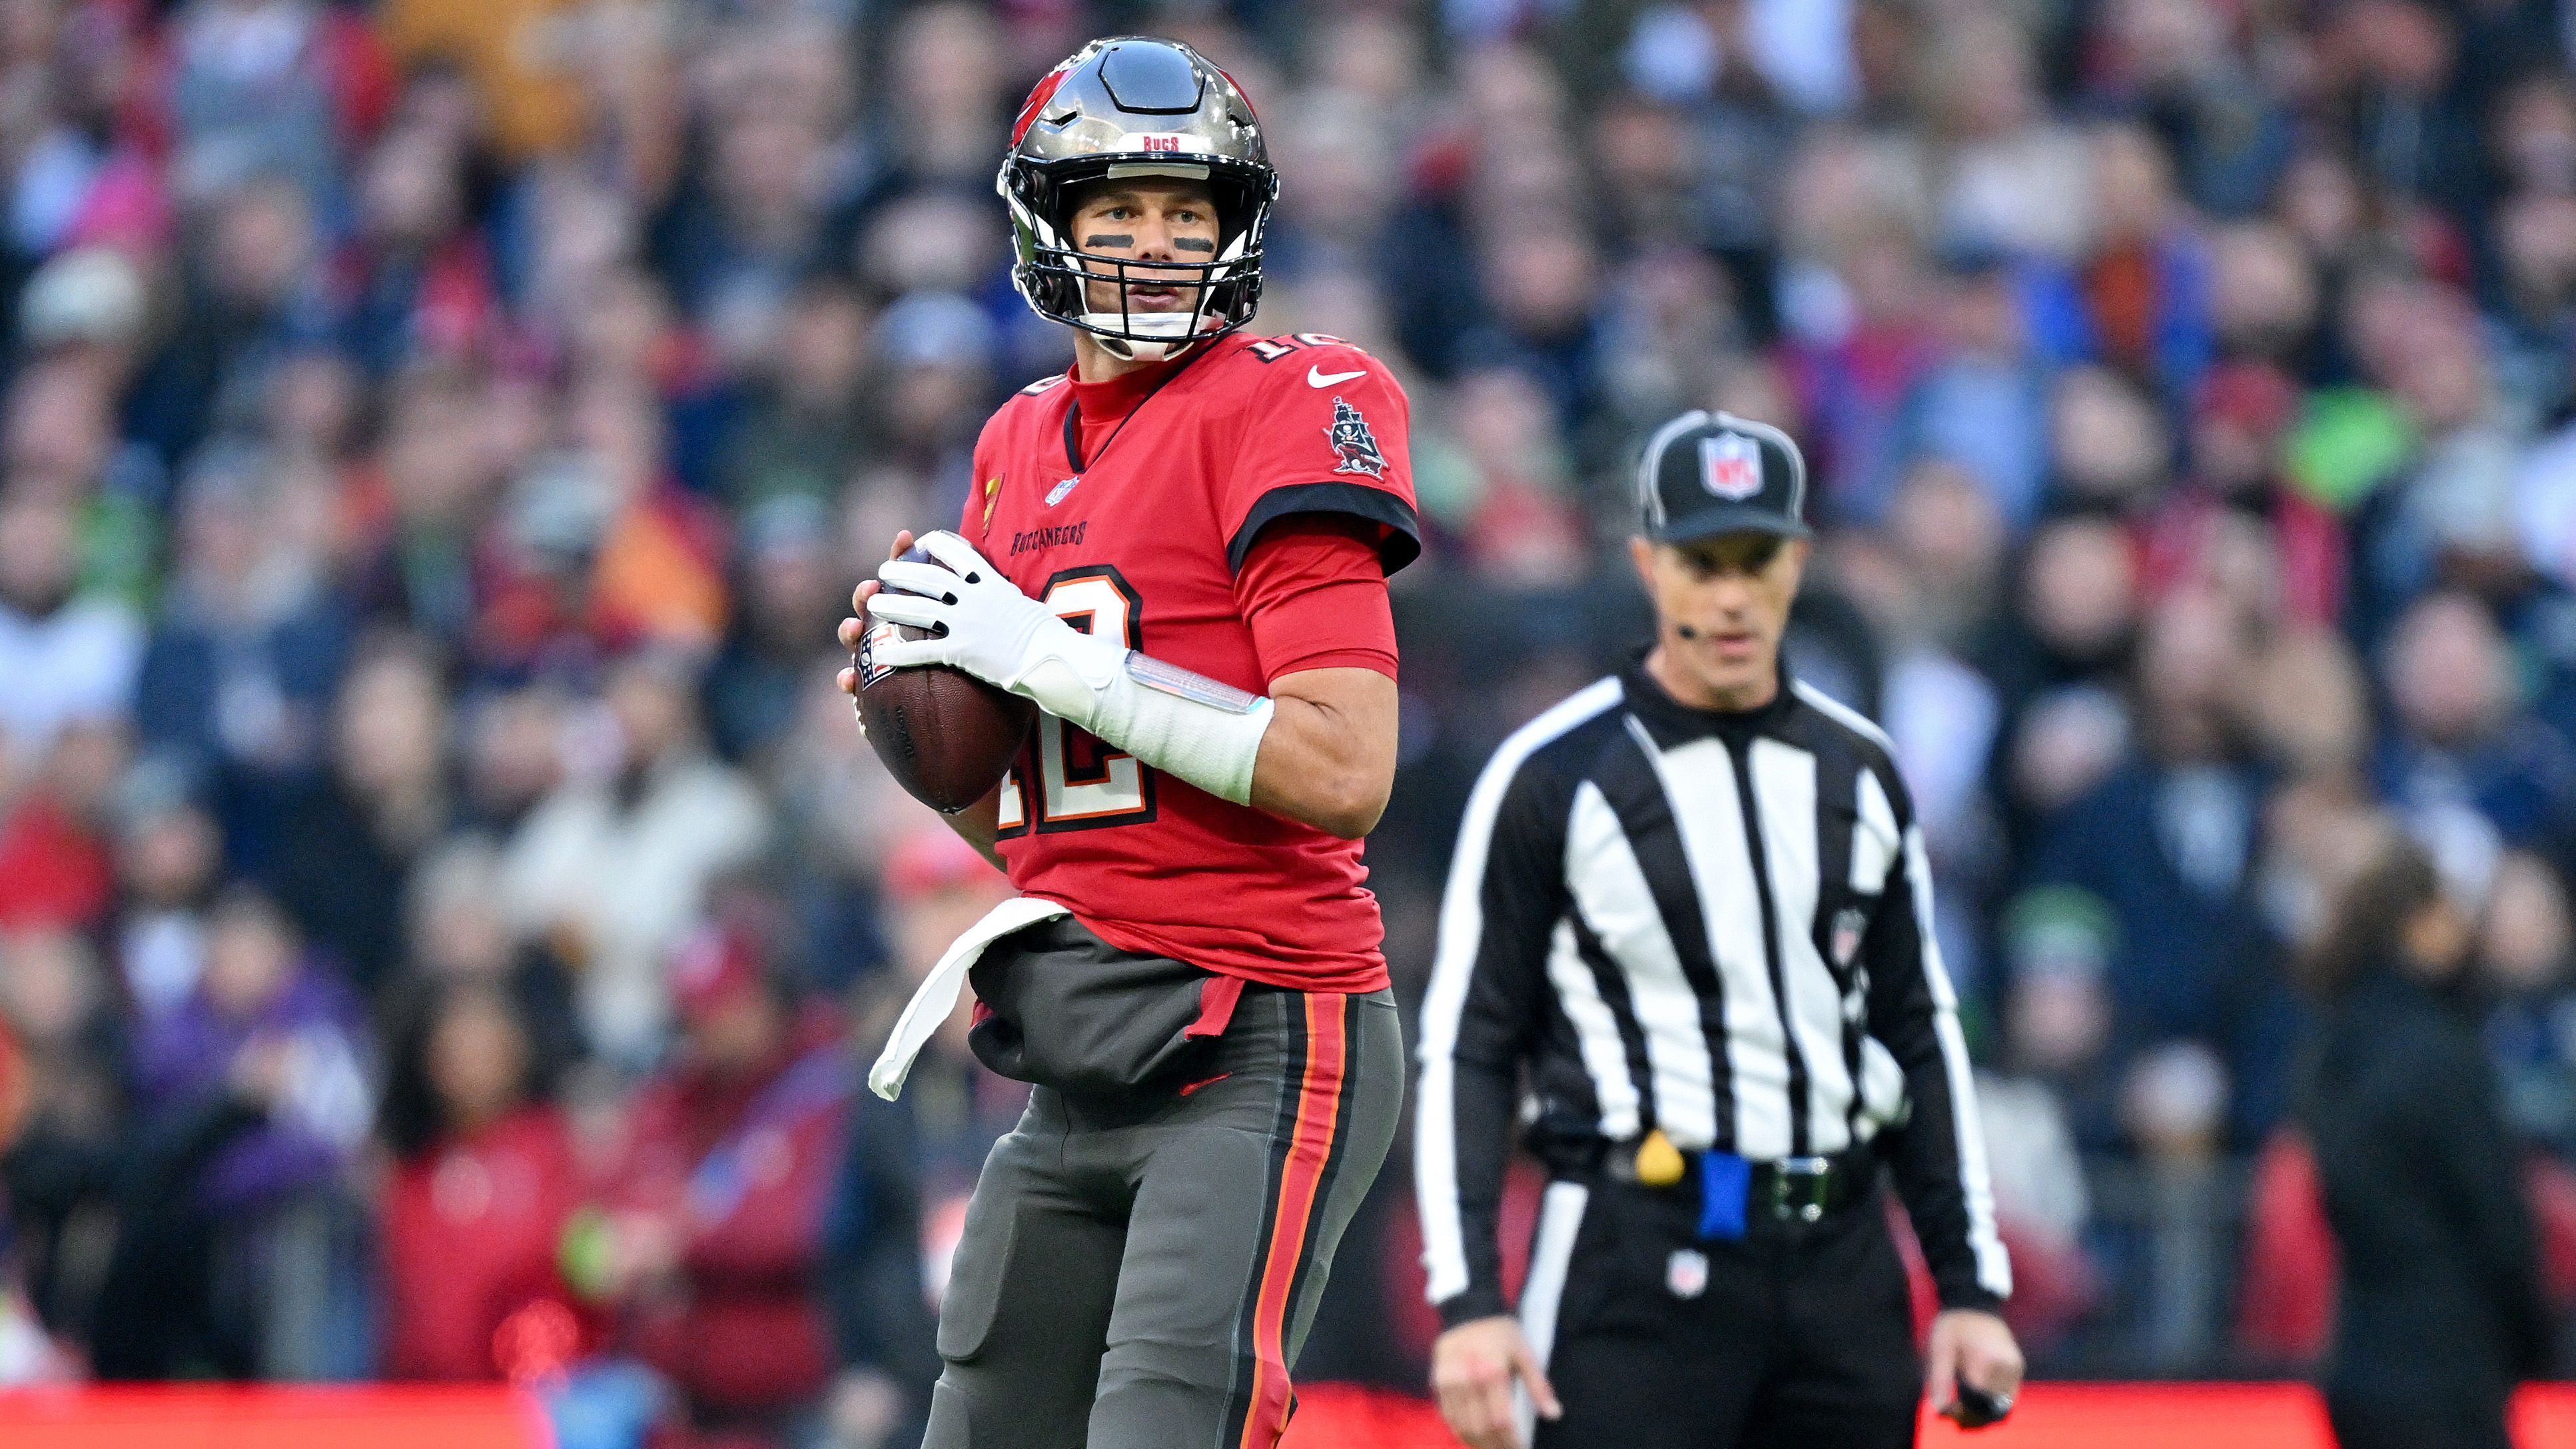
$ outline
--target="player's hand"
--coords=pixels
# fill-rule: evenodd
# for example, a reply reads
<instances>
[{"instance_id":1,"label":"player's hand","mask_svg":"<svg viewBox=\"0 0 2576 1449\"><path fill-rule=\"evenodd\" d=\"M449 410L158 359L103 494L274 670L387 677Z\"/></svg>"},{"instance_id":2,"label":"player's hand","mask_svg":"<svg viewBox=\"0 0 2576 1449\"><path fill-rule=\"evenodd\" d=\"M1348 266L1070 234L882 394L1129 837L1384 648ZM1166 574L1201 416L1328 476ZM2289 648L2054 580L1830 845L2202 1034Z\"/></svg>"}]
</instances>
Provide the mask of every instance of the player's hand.
<instances>
[{"instance_id":1,"label":"player's hand","mask_svg":"<svg viewBox=\"0 0 2576 1449\"><path fill-rule=\"evenodd\" d=\"M1932 1323L1927 1344L1925 1393L1935 1413L1956 1417L1959 1403L1957 1388L1963 1382L1999 1401L2006 1410L2020 1389L2025 1368L2024 1358L2010 1329L1997 1314L1975 1309L1953 1309L1940 1312Z\"/></svg>"},{"instance_id":2,"label":"player's hand","mask_svg":"<svg viewBox=\"0 0 2576 1449\"><path fill-rule=\"evenodd\" d=\"M1004 689L1015 689L1040 661L1060 651L1040 646L1046 633L1071 633L1070 627L1014 584L961 536L942 530L924 534L918 542L938 563L891 560L878 570L885 586L865 602L869 619L932 630L934 637L878 642L873 647L873 661L888 668L950 665Z\"/></svg>"},{"instance_id":3,"label":"player's hand","mask_svg":"<svg viewBox=\"0 0 2576 1449\"><path fill-rule=\"evenodd\" d=\"M1562 1413L1553 1390L1517 1322L1511 1316L1495 1316L1464 1322L1443 1332L1433 1346L1432 1383L1443 1419L1468 1449L1527 1449L1518 1442L1513 1397L1515 1380L1526 1387L1540 1415L1553 1421Z\"/></svg>"},{"instance_id":4,"label":"player's hand","mask_svg":"<svg viewBox=\"0 0 2576 1449\"><path fill-rule=\"evenodd\" d=\"M861 583L855 588L851 598L852 615L838 625L837 636L844 650L854 655L867 629L867 601L881 590L883 584L872 578ZM915 536L910 530L902 530L895 536L887 556L889 561L897 559L912 547ZM836 682L841 692L855 699L858 687L855 666L840 669Z\"/></svg>"}]
</instances>

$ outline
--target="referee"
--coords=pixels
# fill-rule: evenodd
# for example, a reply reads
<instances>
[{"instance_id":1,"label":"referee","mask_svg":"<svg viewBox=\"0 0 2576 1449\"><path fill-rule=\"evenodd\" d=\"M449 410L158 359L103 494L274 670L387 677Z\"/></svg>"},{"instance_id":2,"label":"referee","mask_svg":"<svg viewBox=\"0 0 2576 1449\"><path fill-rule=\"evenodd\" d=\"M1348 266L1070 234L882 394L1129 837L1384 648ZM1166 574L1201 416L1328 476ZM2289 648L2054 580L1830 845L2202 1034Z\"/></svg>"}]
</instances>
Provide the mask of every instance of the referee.
<instances>
[{"instance_id":1,"label":"referee","mask_svg":"<svg viewBox=\"0 0 2576 1449\"><path fill-rule=\"evenodd\" d=\"M1638 467L1643 529L1631 549L1658 616L1656 644L1632 665L1568 698L1506 740L1471 792L1443 902L1438 956L1424 1009L1416 1166L1431 1298L1444 1320L1432 1371L1443 1416L1472 1449L1535 1444L1538 1449L1729 1449L1738 1445L1911 1445L1919 1392L1965 1424L2008 1410L2024 1364L1997 1307L2009 1290L1954 998L1930 930L1930 881L1921 833L1885 735L1856 713L1786 675L1779 647L1809 550L1802 458L1775 427L1694 411L1655 432ZM1550 1173L1516 1319L1503 1293L1496 1215L1516 1123ZM1891 1169L1940 1291L1925 1364L1915 1354L1907 1284L1880 1205L1880 1165Z\"/></svg>"}]
</instances>

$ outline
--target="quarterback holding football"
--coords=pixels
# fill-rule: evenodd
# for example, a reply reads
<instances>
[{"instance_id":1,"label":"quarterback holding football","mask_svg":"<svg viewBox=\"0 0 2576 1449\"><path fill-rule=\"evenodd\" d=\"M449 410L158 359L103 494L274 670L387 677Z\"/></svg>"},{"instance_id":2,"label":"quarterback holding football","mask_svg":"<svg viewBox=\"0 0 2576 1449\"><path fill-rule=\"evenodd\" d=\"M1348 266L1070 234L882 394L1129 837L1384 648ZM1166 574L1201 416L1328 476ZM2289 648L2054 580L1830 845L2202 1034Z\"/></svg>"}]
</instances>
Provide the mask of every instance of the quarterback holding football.
<instances>
[{"instance_id":1,"label":"quarterback holding football","mask_svg":"<svg viewBox=\"0 0 2576 1449\"><path fill-rule=\"evenodd\" d=\"M1019 113L999 181L1016 232L1015 284L1034 310L1073 331L1074 365L1008 400L980 434L969 501L955 529L900 537L840 632L857 657L841 686L860 699L885 681L949 671L1037 706L997 785L949 819L1006 869L1020 893L953 946L900 1020L870 1083L886 1096L971 980L978 1056L1033 1088L1025 1117L984 1164L942 1310L928 1449L1274 1445L1294 1408L1290 1376L1339 1239L1383 1161L1397 1121L1405 1065L1359 842L1386 806L1396 761L1397 657L1385 577L1419 553L1403 392L1379 361L1327 335L1253 336L1264 228L1277 188L1258 117L1233 80L1186 45L1130 36L1091 43L1038 83ZM912 730L902 749L937 756L970 730ZM1025 718L986 707L985 712L1007 752Z\"/></svg>"}]
</instances>

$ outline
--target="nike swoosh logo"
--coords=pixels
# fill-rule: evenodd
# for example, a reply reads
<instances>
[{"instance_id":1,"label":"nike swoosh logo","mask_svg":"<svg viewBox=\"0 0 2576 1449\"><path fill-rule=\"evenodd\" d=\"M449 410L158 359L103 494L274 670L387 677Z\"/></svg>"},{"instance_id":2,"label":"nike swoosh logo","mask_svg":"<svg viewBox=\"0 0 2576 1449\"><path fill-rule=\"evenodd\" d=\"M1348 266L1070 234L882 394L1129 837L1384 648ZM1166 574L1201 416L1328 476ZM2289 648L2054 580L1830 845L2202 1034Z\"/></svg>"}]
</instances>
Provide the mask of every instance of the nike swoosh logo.
<instances>
[{"instance_id":1,"label":"nike swoosh logo","mask_svg":"<svg viewBox=\"0 0 2576 1449\"><path fill-rule=\"evenodd\" d=\"M1307 381L1310 387L1320 389L1340 384L1365 375L1365 369L1329 374L1322 373L1318 367L1310 365Z\"/></svg>"}]
</instances>

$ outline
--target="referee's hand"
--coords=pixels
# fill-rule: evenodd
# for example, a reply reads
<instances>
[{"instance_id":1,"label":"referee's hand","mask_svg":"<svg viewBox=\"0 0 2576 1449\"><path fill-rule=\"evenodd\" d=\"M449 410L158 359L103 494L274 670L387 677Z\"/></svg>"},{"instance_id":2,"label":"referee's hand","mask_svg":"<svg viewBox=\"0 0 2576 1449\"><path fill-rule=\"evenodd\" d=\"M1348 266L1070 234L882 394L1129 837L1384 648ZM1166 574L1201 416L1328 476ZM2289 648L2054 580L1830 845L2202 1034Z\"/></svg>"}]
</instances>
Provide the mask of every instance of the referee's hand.
<instances>
[{"instance_id":1,"label":"referee's hand","mask_svg":"<svg viewBox=\"0 0 2576 1449\"><path fill-rule=\"evenodd\" d=\"M1926 1348L1926 1395L1935 1414L1954 1415L1958 1401L1958 1386L1963 1382L2008 1406L2020 1389L2026 1363L2013 1335L2001 1317L1986 1311L1964 1308L1941 1311L1933 1320Z\"/></svg>"},{"instance_id":2,"label":"referee's hand","mask_svg":"<svg viewBox=\"0 0 2576 1449\"><path fill-rule=\"evenodd\" d=\"M1551 1386L1513 1316L1495 1316L1464 1322L1443 1332L1433 1346L1432 1381L1440 1411L1449 1428L1470 1449L1520 1449L1514 1416L1513 1389L1516 1379L1526 1387L1540 1416L1552 1420L1561 1416L1561 1409Z\"/></svg>"}]
</instances>

